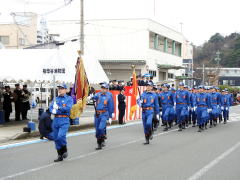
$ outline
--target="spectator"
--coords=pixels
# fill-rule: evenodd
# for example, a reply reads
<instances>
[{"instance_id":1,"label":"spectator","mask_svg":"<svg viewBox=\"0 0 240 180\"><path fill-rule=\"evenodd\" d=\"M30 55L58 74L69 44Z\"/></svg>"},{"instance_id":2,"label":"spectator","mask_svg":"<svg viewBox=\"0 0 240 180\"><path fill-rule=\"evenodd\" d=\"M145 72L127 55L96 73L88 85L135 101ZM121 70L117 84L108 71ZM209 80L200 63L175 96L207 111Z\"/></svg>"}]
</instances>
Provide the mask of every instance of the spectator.
<instances>
[{"instance_id":1,"label":"spectator","mask_svg":"<svg viewBox=\"0 0 240 180\"><path fill-rule=\"evenodd\" d=\"M22 91L20 87L20 84L15 84L15 89L13 94L15 106L15 121L19 121L21 120L20 117L21 112L22 108L21 97L22 99Z\"/></svg>"},{"instance_id":2,"label":"spectator","mask_svg":"<svg viewBox=\"0 0 240 180\"><path fill-rule=\"evenodd\" d=\"M27 85L23 85L22 96L21 100L22 102L22 120L28 120L27 115L28 110L30 110L30 103L29 101L31 94L28 90L27 87Z\"/></svg>"},{"instance_id":3,"label":"spectator","mask_svg":"<svg viewBox=\"0 0 240 180\"><path fill-rule=\"evenodd\" d=\"M124 87L120 92L120 94L118 96L118 103L119 117L118 115L119 124L125 124L123 120L125 113L126 105L125 100L126 98L124 94L125 90Z\"/></svg>"},{"instance_id":4,"label":"spectator","mask_svg":"<svg viewBox=\"0 0 240 180\"><path fill-rule=\"evenodd\" d=\"M5 92L3 94L4 99L3 104L3 109L5 112L5 122L9 122L10 120L9 118L12 111L12 107L13 95L10 89L10 86L5 86Z\"/></svg>"}]
</instances>

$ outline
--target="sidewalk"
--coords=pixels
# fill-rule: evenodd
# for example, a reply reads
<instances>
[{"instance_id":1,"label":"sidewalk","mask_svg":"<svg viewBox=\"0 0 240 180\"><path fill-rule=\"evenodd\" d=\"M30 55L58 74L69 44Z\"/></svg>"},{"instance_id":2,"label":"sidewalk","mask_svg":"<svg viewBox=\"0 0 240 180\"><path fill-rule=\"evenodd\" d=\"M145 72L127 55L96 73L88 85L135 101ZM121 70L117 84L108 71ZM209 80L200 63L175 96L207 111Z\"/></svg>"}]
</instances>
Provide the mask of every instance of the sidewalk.
<instances>
[{"instance_id":1,"label":"sidewalk","mask_svg":"<svg viewBox=\"0 0 240 180\"><path fill-rule=\"evenodd\" d=\"M28 122L29 121L24 120L24 121L15 122L15 121L10 122L3 125L0 125L0 143L5 143L12 140L24 139L28 138L37 137L39 136L38 125L38 121L36 120L33 121L36 123L36 131L30 133L24 132L23 131L23 127L26 127ZM94 124L93 117L84 117L80 118L80 125L71 125L69 131L76 131L82 129L90 128L94 126Z\"/></svg>"}]
</instances>

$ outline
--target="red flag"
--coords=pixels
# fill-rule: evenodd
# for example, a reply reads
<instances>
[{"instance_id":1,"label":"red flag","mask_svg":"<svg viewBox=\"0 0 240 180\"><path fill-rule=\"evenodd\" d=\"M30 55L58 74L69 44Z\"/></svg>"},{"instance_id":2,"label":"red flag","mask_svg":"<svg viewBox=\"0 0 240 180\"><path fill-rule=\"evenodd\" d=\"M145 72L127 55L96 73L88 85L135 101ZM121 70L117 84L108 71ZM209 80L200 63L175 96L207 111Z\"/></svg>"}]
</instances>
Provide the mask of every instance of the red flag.
<instances>
[{"instance_id":1,"label":"red flag","mask_svg":"<svg viewBox=\"0 0 240 180\"><path fill-rule=\"evenodd\" d=\"M130 117L132 117L136 111L137 109L137 102L138 88L138 84L136 74L135 69L133 69L133 73L132 78L133 76L132 82L133 86L132 87L132 93L131 104L130 113Z\"/></svg>"},{"instance_id":2,"label":"red flag","mask_svg":"<svg viewBox=\"0 0 240 180\"><path fill-rule=\"evenodd\" d=\"M78 61L76 67L76 69L77 67L76 72L75 86L76 98L77 102L79 100L81 100L85 101L88 96L89 90L89 85L87 77L84 66L82 58L78 58Z\"/></svg>"},{"instance_id":3,"label":"red flag","mask_svg":"<svg viewBox=\"0 0 240 180\"><path fill-rule=\"evenodd\" d=\"M89 84L85 70L82 58L80 56L77 61L76 67L75 84L75 88L74 93L76 96L76 104L74 105L73 106L71 110L71 116L70 114L71 119L74 119L80 116L83 111L83 108L86 106L88 94L89 92Z\"/></svg>"}]
</instances>

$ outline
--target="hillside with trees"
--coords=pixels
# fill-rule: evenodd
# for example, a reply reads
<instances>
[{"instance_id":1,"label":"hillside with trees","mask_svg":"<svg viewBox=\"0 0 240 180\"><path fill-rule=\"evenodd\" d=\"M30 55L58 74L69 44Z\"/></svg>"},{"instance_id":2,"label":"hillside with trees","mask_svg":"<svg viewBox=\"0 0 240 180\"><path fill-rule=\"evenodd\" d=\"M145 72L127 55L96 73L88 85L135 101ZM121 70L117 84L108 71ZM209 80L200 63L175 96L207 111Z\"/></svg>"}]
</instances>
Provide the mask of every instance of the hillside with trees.
<instances>
[{"instance_id":1,"label":"hillside with trees","mask_svg":"<svg viewBox=\"0 0 240 180\"><path fill-rule=\"evenodd\" d=\"M214 35L206 42L201 46L194 46L193 53L194 51L194 62L197 67L201 66L204 62L208 67L212 67L216 66L217 62L215 61L216 57L216 52L220 50L220 56L221 60L220 63L221 67L240 67L240 33L233 33L228 36L225 36L225 37L218 33Z\"/></svg>"}]
</instances>

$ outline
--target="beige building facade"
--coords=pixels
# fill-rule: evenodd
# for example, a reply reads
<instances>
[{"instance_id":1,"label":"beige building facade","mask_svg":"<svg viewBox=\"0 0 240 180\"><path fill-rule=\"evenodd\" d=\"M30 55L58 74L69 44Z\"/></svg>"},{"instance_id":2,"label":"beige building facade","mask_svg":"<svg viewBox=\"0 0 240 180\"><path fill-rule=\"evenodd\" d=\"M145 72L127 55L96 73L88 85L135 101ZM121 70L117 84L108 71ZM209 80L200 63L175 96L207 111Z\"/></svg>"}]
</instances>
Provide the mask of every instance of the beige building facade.
<instances>
[{"instance_id":1,"label":"beige building facade","mask_svg":"<svg viewBox=\"0 0 240 180\"><path fill-rule=\"evenodd\" d=\"M29 12L25 13L12 13L11 15L13 19L13 22L5 23L0 23L0 41L6 49L20 49L35 45L37 44L37 14L33 13L27 13Z\"/></svg>"}]
</instances>

